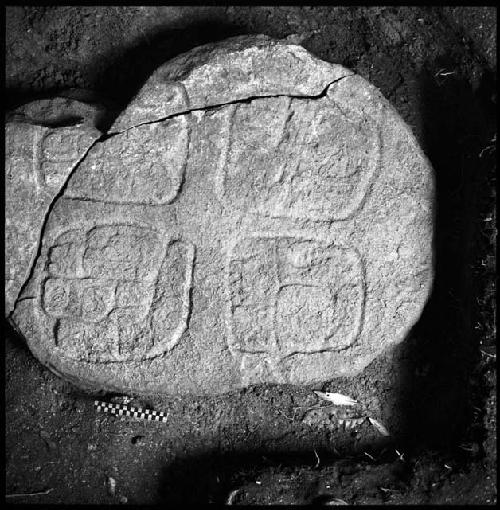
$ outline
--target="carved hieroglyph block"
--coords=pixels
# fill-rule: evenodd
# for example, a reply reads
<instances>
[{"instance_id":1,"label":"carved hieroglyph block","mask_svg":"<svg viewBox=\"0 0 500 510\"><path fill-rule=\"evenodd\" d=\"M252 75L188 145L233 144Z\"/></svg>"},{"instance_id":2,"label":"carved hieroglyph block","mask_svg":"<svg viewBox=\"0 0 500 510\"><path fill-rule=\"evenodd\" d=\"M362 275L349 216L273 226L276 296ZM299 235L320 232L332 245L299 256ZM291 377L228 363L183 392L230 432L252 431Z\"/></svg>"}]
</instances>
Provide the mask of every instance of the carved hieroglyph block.
<instances>
[{"instance_id":1,"label":"carved hieroglyph block","mask_svg":"<svg viewBox=\"0 0 500 510\"><path fill-rule=\"evenodd\" d=\"M227 320L229 345L235 356L255 355L263 362L268 361L275 380L286 380L286 374L279 368L281 360L294 354L308 354L347 349L355 342L362 327L365 289L362 260L355 250L309 239L276 236L247 238L237 243L231 251L227 269L228 316ZM245 378L250 381L259 378L259 374L255 374L256 367L245 369Z\"/></svg>"},{"instance_id":2,"label":"carved hieroglyph block","mask_svg":"<svg viewBox=\"0 0 500 510\"><path fill-rule=\"evenodd\" d=\"M128 131L95 148L82 164L80 170L72 179L69 184L67 195L69 197L122 204L161 205L170 203L178 194L183 178L188 155L189 139L189 120L186 116L156 124L147 124Z\"/></svg>"},{"instance_id":3,"label":"carved hieroglyph block","mask_svg":"<svg viewBox=\"0 0 500 510\"><path fill-rule=\"evenodd\" d=\"M226 114L225 139L226 143L221 154L216 182L219 197L231 205L249 211L255 211L275 217L288 217L301 219L340 220L351 216L360 205L367 193L370 182L379 163L380 147L377 118L364 119L347 103L338 104L330 91L325 97L312 102L286 97L275 99L266 99L248 104L236 104L228 108Z\"/></svg>"},{"instance_id":4,"label":"carved hieroglyph block","mask_svg":"<svg viewBox=\"0 0 500 510\"><path fill-rule=\"evenodd\" d=\"M93 227L86 231L70 230L58 236L50 247L45 274L40 287L39 306L52 325L54 333L54 345L67 356L77 360L100 362L143 360L161 354L175 346L185 329L188 317L193 257L193 246L144 227L124 224L112 224Z\"/></svg>"},{"instance_id":5,"label":"carved hieroglyph block","mask_svg":"<svg viewBox=\"0 0 500 510\"><path fill-rule=\"evenodd\" d=\"M244 36L197 48L159 67L116 120L107 135L93 145L68 178L63 170L81 152L80 131L41 132L30 148L13 139L10 159L30 186L64 186L44 222L40 250L11 318L35 355L54 371L85 388L114 391L213 394L261 383L317 384L339 376L354 376L387 348L402 341L419 318L430 292L433 275L432 249L434 184L431 168L408 127L376 88L343 67L320 61L299 46L261 36ZM34 171L30 159L35 153L40 155Z\"/></svg>"},{"instance_id":6,"label":"carved hieroglyph block","mask_svg":"<svg viewBox=\"0 0 500 510\"><path fill-rule=\"evenodd\" d=\"M321 243L308 239L281 237L257 237L239 242L232 250L228 264L227 284L230 297L229 318L230 344L233 349L244 352L261 353L282 357L297 352L316 352L345 349L355 341L361 327L364 303L364 286L362 262L358 254L352 249Z\"/></svg>"}]
</instances>

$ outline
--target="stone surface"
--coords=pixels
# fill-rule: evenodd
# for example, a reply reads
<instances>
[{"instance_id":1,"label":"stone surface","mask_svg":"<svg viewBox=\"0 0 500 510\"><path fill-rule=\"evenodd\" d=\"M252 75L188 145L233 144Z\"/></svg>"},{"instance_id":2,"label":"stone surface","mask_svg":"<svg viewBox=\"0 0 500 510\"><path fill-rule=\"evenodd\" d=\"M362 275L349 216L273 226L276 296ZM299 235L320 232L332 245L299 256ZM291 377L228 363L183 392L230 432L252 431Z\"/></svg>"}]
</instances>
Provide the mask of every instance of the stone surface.
<instances>
[{"instance_id":1,"label":"stone surface","mask_svg":"<svg viewBox=\"0 0 500 510\"><path fill-rule=\"evenodd\" d=\"M72 169L101 134L96 125L103 116L104 107L64 97L57 97L49 99L38 100L20 106L6 115L5 134L5 180L6 214L5 247L5 312L10 314L23 283L27 279L36 254L43 224L50 205L63 186Z\"/></svg>"},{"instance_id":2,"label":"stone surface","mask_svg":"<svg viewBox=\"0 0 500 510\"><path fill-rule=\"evenodd\" d=\"M110 129L111 136L96 143L72 174L62 195L57 199L45 225L41 253L11 319L37 357L51 369L83 387L135 393L216 394L258 383L317 384L338 376L354 376L385 349L402 341L419 317L430 291L433 275L432 249L434 184L431 167L409 129L376 88L343 67L319 61L301 47L260 36L243 36L192 50L157 69Z\"/></svg>"}]
</instances>

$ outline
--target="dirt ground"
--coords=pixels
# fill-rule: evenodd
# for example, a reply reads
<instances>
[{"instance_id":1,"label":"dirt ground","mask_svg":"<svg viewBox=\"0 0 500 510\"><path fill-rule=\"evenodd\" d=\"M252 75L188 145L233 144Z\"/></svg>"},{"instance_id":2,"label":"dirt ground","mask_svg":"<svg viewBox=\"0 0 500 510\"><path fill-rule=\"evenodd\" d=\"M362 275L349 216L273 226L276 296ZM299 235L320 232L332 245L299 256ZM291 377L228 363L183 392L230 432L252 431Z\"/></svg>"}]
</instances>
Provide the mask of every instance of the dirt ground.
<instances>
[{"instance_id":1,"label":"dirt ground","mask_svg":"<svg viewBox=\"0 0 500 510\"><path fill-rule=\"evenodd\" d=\"M293 504L401 504L496 504L496 331L495 314L496 216L496 9L492 7L163 7L7 7L6 12L6 106L74 87L94 90L117 112L124 107L153 69L168 59L199 44L248 33L261 33L280 38L289 36L321 59L346 65L379 87L414 131L435 169L437 192L436 245L436 275L433 293L422 318L402 345L378 358L357 378L333 380L322 388L263 386L212 398L150 396L149 400L132 396L132 403L168 412L166 424L109 416L94 410L94 395L87 395L42 367L8 326L5 345L6 497L7 503L69 503L144 504L172 503ZM305 411L317 401L311 389L341 392L359 400L392 434L382 437L367 421L354 430L304 422Z\"/></svg>"}]
</instances>

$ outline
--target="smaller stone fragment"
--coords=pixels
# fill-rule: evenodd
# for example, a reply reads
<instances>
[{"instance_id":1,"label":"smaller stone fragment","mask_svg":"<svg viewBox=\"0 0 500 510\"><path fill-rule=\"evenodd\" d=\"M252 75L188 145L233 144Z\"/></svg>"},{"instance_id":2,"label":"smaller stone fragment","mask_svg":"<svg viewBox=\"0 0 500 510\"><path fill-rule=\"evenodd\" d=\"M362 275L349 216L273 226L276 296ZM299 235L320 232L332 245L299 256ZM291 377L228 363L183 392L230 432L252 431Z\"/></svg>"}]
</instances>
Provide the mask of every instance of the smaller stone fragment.
<instances>
[{"instance_id":1,"label":"smaller stone fragment","mask_svg":"<svg viewBox=\"0 0 500 510\"><path fill-rule=\"evenodd\" d=\"M16 299L29 274L36 255L43 224L50 205L65 183L73 168L86 153L90 146L102 135L95 125L103 118L103 106L98 106L65 97L57 97L49 99L34 101L21 106L6 115L5 136L5 177L6 209L5 252L5 312L7 316L13 309Z\"/></svg>"},{"instance_id":2,"label":"smaller stone fragment","mask_svg":"<svg viewBox=\"0 0 500 510\"><path fill-rule=\"evenodd\" d=\"M62 92L57 96L42 98L17 106L6 114L6 122L21 122L50 127L58 127L74 125L84 125L97 128L101 131L105 131L112 119L117 114L116 107L107 99L102 98L90 90L80 89L69 89Z\"/></svg>"}]
</instances>

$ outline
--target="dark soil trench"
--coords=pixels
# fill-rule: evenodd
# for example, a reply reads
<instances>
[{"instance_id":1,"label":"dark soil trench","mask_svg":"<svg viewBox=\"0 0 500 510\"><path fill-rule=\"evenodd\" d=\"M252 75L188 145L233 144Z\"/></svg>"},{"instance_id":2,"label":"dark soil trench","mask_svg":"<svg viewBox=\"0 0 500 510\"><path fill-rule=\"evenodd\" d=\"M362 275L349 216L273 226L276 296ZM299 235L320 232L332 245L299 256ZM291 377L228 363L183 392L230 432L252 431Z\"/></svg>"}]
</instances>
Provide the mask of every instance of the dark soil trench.
<instances>
[{"instance_id":1,"label":"dark soil trench","mask_svg":"<svg viewBox=\"0 0 500 510\"><path fill-rule=\"evenodd\" d=\"M236 35L262 33L279 38L291 36L317 57L346 66L376 85L411 127L435 170L437 210L435 227L436 271L433 293L419 322L401 345L377 358L358 377L337 379L320 388L261 386L217 397L134 397L133 403L169 412L166 424L107 416L94 410L94 395L87 395L42 367L8 325L5 346L6 491L7 503L51 503L156 504L164 503L323 504L338 499L350 504L496 503L496 326L495 322L496 202L496 8L447 7L88 7L7 7L6 12L6 108L73 87L94 90L111 108L108 125L157 66L192 47ZM392 433L385 438L366 423L357 430L314 428L303 423L304 410L316 402L312 389L341 392L363 401Z\"/></svg>"}]
</instances>

